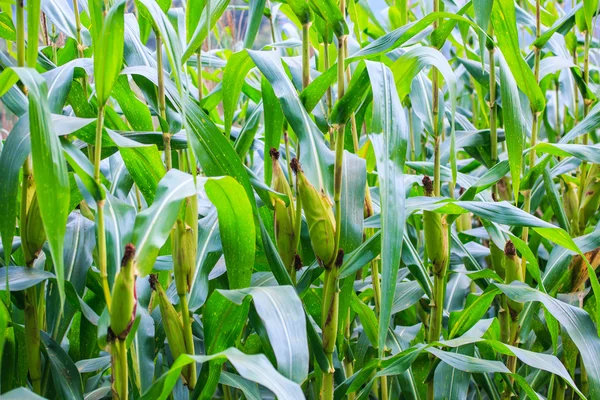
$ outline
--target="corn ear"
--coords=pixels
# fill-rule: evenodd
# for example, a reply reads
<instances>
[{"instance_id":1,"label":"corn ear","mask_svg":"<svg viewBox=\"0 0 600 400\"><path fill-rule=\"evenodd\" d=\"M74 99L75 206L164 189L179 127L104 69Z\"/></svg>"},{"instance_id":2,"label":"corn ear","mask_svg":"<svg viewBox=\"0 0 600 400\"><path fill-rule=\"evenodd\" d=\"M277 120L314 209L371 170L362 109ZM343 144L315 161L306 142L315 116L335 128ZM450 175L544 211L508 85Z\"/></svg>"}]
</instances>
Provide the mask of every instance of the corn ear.
<instances>
[{"instance_id":1,"label":"corn ear","mask_svg":"<svg viewBox=\"0 0 600 400\"><path fill-rule=\"evenodd\" d=\"M183 218L178 219L172 233L173 253L174 273L178 296L182 296L188 293L193 277L192 276L196 259L196 253L198 237L197 210L197 201L195 196L186 198L184 205Z\"/></svg>"},{"instance_id":2,"label":"corn ear","mask_svg":"<svg viewBox=\"0 0 600 400\"><path fill-rule=\"evenodd\" d=\"M112 294L113 304L111 311L111 329L113 334L118 338L125 339L135 318L135 314L137 305L137 300L135 284L135 272L134 268L135 248L132 244L128 244L125 249L125 253L122 262L121 268L116 276Z\"/></svg>"},{"instance_id":3,"label":"corn ear","mask_svg":"<svg viewBox=\"0 0 600 400\"><path fill-rule=\"evenodd\" d=\"M308 180L300 167L298 161L292 162L292 168L298 176L298 185L302 206L308 226L312 247L315 254L321 261L326 268L330 268L335 260L336 256L335 247L335 220L330 200L324 193L319 193Z\"/></svg>"},{"instance_id":4,"label":"corn ear","mask_svg":"<svg viewBox=\"0 0 600 400\"><path fill-rule=\"evenodd\" d=\"M456 220L456 231L461 232L467 231L472 228L471 227L473 223L472 217L470 212L466 212L468 213L460 214ZM465 189L461 187L460 190L460 195L462 196L465 191Z\"/></svg>"},{"instance_id":5,"label":"corn ear","mask_svg":"<svg viewBox=\"0 0 600 400\"><path fill-rule=\"evenodd\" d=\"M505 282L508 284L515 281L524 282L524 272L521 266L521 261L516 253L516 249L513 243L509 239L506 243L504 250L504 258ZM523 308L523 304L512 300L508 299L508 303L512 319L515 320Z\"/></svg>"},{"instance_id":6,"label":"corn ear","mask_svg":"<svg viewBox=\"0 0 600 400\"><path fill-rule=\"evenodd\" d=\"M456 227L458 232L463 232L468 230L471 229L472 225L472 217L471 213L467 212L467 213L462 214L457 218L456 223Z\"/></svg>"},{"instance_id":7,"label":"corn ear","mask_svg":"<svg viewBox=\"0 0 600 400\"><path fill-rule=\"evenodd\" d=\"M600 164L594 164L588 172L585 186L582 193L581 204L579 210L579 229L582 234L585 230L587 223L597 211L600 204L600 179L598 179L600 172Z\"/></svg>"},{"instance_id":8,"label":"corn ear","mask_svg":"<svg viewBox=\"0 0 600 400\"><path fill-rule=\"evenodd\" d=\"M456 221L456 228L458 232L463 232L468 230L471 229L472 225L472 215L470 212L466 212L468 213L460 214L458 217ZM465 189L461 187L460 192L461 197L465 191Z\"/></svg>"},{"instance_id":9,"label":"corn ear","mask_svg":"<svg viewBox=\"0 0 600 400\"><path fill-rule=\"evenodd\" d=\"M293 223L293 219L289 213L289 209L281 199L274 199L274 221L276 241L278 252L284 264L289 272L293 265L295 253L295 239Z\"/></svg>"},{"instance_id":10,"label":"corn ear","mask_svg":"<svg viewBox=\"0 0 600 400\"><path fill-rule=\"evenodd\" d=\"M150 275L150 283L151 287L155 292L155 298L158 298L159 306L162 317L162 322L169 345L172 356L175 361L181 354L187 354L185 341L183 324L180 316L171 303L165 291L158 280L155 275ZM189 365L182 369L182 375L186 383L190 381L190 370Z\"/></svg>"},{"instance_id":11,"label":"corn ear","mask_svg":"<svg viewBox=\"0 0 600 400\"><path fill-rule=\"evenodd\" d=\"M275 148L271 148L270 152L273 174L272 173L271 188L280 193L284 194L290 198L290 207L294 208L291 202L293 196L292 191L281 167L279 161L280 153Z\"/></svg>"},{"instance_id":12,"label":"corn ear","mask_svg":"<svg viewBox=\"0 0 600 400\"><path fill-rule=\"evenodd\" d=\"M40 212L37 194L35 191L34 193L26 213L26 218L21 235L22 246L24 253L26 263L28 264L36 258L41 250L46 240L46 236Z\"/></svg>"},{"instance_id":13,"label":"corn ear","mask_svg":"<svg viewBox=\"0 0 600 400\"><path fill-rule=\"evenodd\" d=\"M272 163L272 170L273 172L271 186L273 190L288 196L290 202L287 207L284 201L279 198L273 198L274 214L274 224L277 248L280 256L290 275L292 275L292 270L296 253L294 217L295 212L292 200L293 199L292 192L279 163L279 152L273 148L270 152Z\"/></svg>"},{"instance_id":14,"label":"corn ear","mask_svg":"<svg viewBox=\"0 0 600 400\"><path fill-rule=\"evenodd\" d=\"M438 213L433 211L423 210L423 225L425 240L425 244L428 256L433 266L433 274L437 276L444 276L447 268L448 254L448 232L446 220ZM433 193L433 183L429 177L425 176L423 180L426 195L431 197Z\"/></svg>"},{"instance_id":15,"label":"corn ear","mask_svg":"<svg viewBox=\"0 0 600 400\"><path fill-rule=\"evenodd\" d=\"M489 243L490 253L489 259L493 270L503 279L505 278L504 259L504 251L497 246L491 239Z\"/></svg>"},{"instance_id":16,"label":"corn ear","mask_svg":"<svg viewBox=\"0 0 600 400\"><path fill-rule=\"evenodd\" d=\"M564 210L571 229L571 234L577 234L579 231L579 203L578 192L576 186L570 182L564 181L563 184L564 189L562 197Z\"/></svg>"},{"instance_id":17,"label":"corn ear","mask_svg":"<svg viewBox=\"0 0 600 400\"><path fill-rule=\"evenodd\" d=\"M183 326L179 315L171 303L165 291L157 278L153 275L150 276L150 283L153 290L154 290L159 303L159 307L161 312L164 329L174 359L176 359L179 355L184 354L186 349L184 339L183 330Z\"/></svg>"}]
</instances>

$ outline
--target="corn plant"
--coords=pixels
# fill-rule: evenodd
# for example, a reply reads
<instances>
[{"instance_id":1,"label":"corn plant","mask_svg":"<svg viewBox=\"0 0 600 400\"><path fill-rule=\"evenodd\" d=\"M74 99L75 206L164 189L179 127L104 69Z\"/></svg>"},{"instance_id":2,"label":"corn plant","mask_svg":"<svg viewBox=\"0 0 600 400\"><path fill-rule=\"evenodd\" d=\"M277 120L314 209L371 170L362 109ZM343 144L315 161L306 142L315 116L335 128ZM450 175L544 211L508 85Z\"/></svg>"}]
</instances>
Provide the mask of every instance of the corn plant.
<instances>
[{"instance_id":1,"label":"corn plant","mask_svg":"<svg viewBox=\"0 0 600 400\"><path fill-rule=\"evenodd\" d=\"M0 97L5 125L0 134L0 397L35 399L382 399L600 399L600 289L596 269L600 263L600 127L598 39L594 38L598 1L502 0L445 1L305 0L185 0L20 0L0 2Z\"/></svg>"}]
</instances>

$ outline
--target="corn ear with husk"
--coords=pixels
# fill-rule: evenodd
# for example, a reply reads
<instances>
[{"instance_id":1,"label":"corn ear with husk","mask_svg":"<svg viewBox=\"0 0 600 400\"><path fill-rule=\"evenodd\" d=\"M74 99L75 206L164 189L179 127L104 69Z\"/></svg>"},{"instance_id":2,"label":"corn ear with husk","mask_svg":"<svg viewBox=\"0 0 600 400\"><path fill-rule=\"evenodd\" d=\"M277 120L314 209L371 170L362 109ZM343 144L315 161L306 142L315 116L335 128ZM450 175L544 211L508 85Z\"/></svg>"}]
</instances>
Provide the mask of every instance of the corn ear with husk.
<instances>
[{"instance_id":1,"label":"corn ear with husk","mask_svg":"<svg viewBox=\"0 0 600 400\"><path fill-rule=\"evenodd\" d=\"M332 205L328 197L325 193L320 192L308 181L296 159L292 159L292 168L298 177L298 186L303 210L308 225L311 242L314 253L326 268L331 268L336 257L335 240L335 219L332 208Z\"/></svg>"},{"instance_id":2,"label":"corn ear with husk","mask_svg":"<svg viewBox=\"0 0 600 400\"><path fill-rule=\"evenodd\" d=\"M182 213L183 217L178 219L172 233L173 253L174 273L178 296L182 296L188 294L193 276L193 272L196 260L196 253L198 237L198 222L197 201L195 195L185 199Z\"/></svg>"},{"instance_id":3,"label":"corn ear with husk","mask_svg":"<svg viewBox=\"0 0 600 400\"><path fill-rule=\"evenodd\" d=\"M113 305L110 315L111 323L110 327L114 335L118 338L125 339L135 319L135 315L137 306L137 300L135 284L135 268L134 264L135 254L135 248L131 243L125 246L125 253L121 263L121 267L115 279L112 292Z\"/></svg>"},{"instance_id":4,"label":"corn ear with husk","mask_svg":"<svg viewBox=\"0 0 600 400\"><path fill-rule=\"evenodd\" d=\"M472 225L472 214L469 212L465 212L467 213L460 214L456 220L456 230L459 232L463 232L468 230L471 229ZM461 188L460 193L461 197L464 192L464 188Z\"/></svg>"},{"instance_id":5,"label":"corn ear with husk","mask_svg":"<svg viewBox=\"0 0 600 400\"><path fill-rule=\"evenodd\" d=\"M463 232L468 230L471 229L472 225L472 217L471 213L467 212L468 213L460 214L458 217L456 221L456 227L458 232Z\"/></svg>"},{"instance_id":6,"label":"corn ear with husk","mask_svg":"<svg viewBox=\"0 0 600 400\"><path fill-rule=\"evenodd\" d=\"M505 278L504 259L504 251L497 246L491 239L489 245L490 252L489 259L493 270L503 279Z\"/></svg>"},{"instance_id":7,"label":"corn ear with husk","mask_svg":"<svg viewBox=\"0 0 600 400\"><path fill-rule=\"evenodd\" d=\"M285 202L281 198L273 197L274 215L274 226L276 241L278 252L286 268L292 277L296 253L296 247L294 217L295 215L292 192L287 180L279 163L279 152L273 148L270 152L272 163L272 177L271 188L276 191L289 197L289 205L286 206Z\"/></svg>"},{"instance_id":8,"label":"corn ear with husk","mask_svg":"<svg viewBox=\"0 0 600 400\"><path fill-rule=\"evenodd\" d=\"M174 308L165 291L155 275L150 275L150 283L151 287L155 292L155 299L158 299L159 306L162 317L162 323L169 345L172 356L175 361L181 354L187 354L184 329L180 315ZM189 364L182 369L182 376L186 384L191 381L191 369Z\"/></svg>"},{"instance_id":9,"label":"corn ear with husk","mask_svg":"<svg viewBox=\"0 0 600 400\"><path fill-rule=\"evenodd\" d=\"M579 226L580 234L584 232L588 222L599 208L600 202L600 164L593 164L590 168L587 174L585 185L583 189L579 211Z\"/></svg>"},{"instance_id":10,"label":"corn ear with husk","mask_svg":"<svg viewBox=\"0 0 600 400\"><path fill-rule=\"evenodd\" d=\"M434 211L423 210L423 225L425 240L425 244L428 256L433 266L432 270L434 275L439 276L444 276L447 268L448 254L448 232L446 220L441 214ZM425 175L423 182L426 196L431 197L433 194L433 184L430 178Z\"/></svg>"},{"instance_id":11,"label":"corn ear with husk","mask_svg":"<svg viewBox=\"0 0 600 400\"><path fill-rule=\"evenodd\" d=\"M563 181L563 188L564 188L562 196L563 206L568 221L570 225L571 234L576 236L579 231L579 201L577 188L572 182Z\"/></svg>"},{"instance_id":12,"label":"corn ear with husk","mask_svg":"<svg viewBox=\"0 0 600 400\"><path fill-rule=\"evenodd\" d=\"M21 231L21 241L26 263L28 265L36 259L46 240L46 236L40 212L38 200L37 192L34 192L29 205L25 213L26 217Z\"/></svg>"},{"instance_id":13,"label":"corn ear with husk","mask_svg":"<svg viewBox=\"0 0 600 400\"><path fill-rule=\"evenodd\" d=\"M516 249L513 243L509 239L506 243L504 250L505 283L509 284L515 281L524 282L524 271L522 267L520 258L516 255ZM508 304L513 321L517 319L519 314L523 308L523 304L509 299Z\"/></svg>"}]
</instances>

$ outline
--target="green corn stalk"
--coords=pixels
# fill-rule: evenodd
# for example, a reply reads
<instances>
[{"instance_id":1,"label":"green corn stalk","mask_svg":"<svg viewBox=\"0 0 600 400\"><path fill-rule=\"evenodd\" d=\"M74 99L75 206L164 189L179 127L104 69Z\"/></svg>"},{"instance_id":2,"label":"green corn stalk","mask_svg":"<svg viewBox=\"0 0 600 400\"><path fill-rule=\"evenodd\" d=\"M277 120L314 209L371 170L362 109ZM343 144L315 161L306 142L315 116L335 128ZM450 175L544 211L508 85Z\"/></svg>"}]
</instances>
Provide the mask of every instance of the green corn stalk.
<instances>
[{"instance_id":1,"label":"green corn stalk","mask_svg":"<svg viewBox=\"0 0 600 400\"><path fill-rule=\"evenodd\" d=\"M303 89L309 85L310 81L310 53L309 32L311 25L310 21L303 24L302 27L302 85Z\"/></svg>"},{"instance_id":2,"label":"green corn stalk","mask_svg":"<svg viewBox=\"0 0 600 400\"><path fill-rule=\"evenodd\" d=\"M82 28L80 16L79 12L79 8L77 0L72 1L73 8L73 12L75 17L76 33L77 42L78 58L85 58L84 51L84 47L81 34ZM84 95L87 100L88 95L87 80L87 76L88 75L84 74L81 79L81 83L83 90Z\"/></svg>"},{"instance_id":3,"label":"green corn stalk","mask_svg":"<svg viewBox=\"0 0 600 400\"><path fill-rule=\"evenodd\" d=\"M120 399L118 400L128 399L128 372L127 355L126 340L122 339L116 339L111 345L111 356L113 372L112 393L114 399Z\"/></svg>"},{"instance_id":4,"label":"green corn stalk","mask_svg":"<svg viewBox=\"0 0 600 400\"><path fill-rule=\"evenodd\" d=\"M21 204L20 225L22 245L26 266L32 268L45 240L45 233L39 210L35 184L34 180L31 156L28 156L23 165L23 175L21 195ZM25 291L25 303L24 316L28 371L33 391L41 395L42 371L40 348L41 341L40 336L39 314L44 311L38 309L38 295L36 286L32 286ZM17 1L16 14L17 63L19 67L25 67L25 36L24 1ZM22 87L23 92L27 95L27 87Z\"/></svg>"},{"instance_id":5,"label":"green corn stalk","mask_svg":"<svg viewBox=\"0 0 600 400\"><path fill-rule=\"evenodd\" d=\"M584 32L584 49L583 51L584 59L583 78L586 85L589 85L589 57L593 28L586 25L586 28ZM582 202L584 199L584 193L582 189L586 186L587 166L587 162L583 159L579 171L580 180L579 191L579 198ZM590 101L584 98L584 118L586 117L589 111ZM589 139L589 134L586 132L581 139L582 145L588 145ZM584 219L580 219L580 230L583 231L585 227L581 230L581 224Z\"/></svg>"},{"instance_id":6,"label":"green corn stalk","mask_svg":"<svg viewBox=\"0 0 600 400\"><path fill-rule=\"evenodd\" d=\"M160 120L160 128L162 132L164 150L165 164L167 171L172 168L171 141L171 136L166 121L166 104L164 84L164 73L162 49L162 39L158 31L156 34L156 52L158 83L158 97Z\"/></svg>"},{"instance_id":7,"label":"green corn stalk","mask_svg":"<svg viewBox=\"0 0 600 400\"><path fill-rule=\"evenodd\" d=\"M433 182L434 186L433 191L435 197L440 197L441 193L440 158L440 145L443 139L443 132L439 131L440 116L439 115L439 81L437 68L432 68L432 115L434 146L434 175ZM439 12L439 0L433 0L433 12ZM436 19L433 23L434 32L439 23Z\"/></svg>"},{"instance_id":8,"label":"green corn stalk","mask_svg":"<svg viewBox=\"0 0 600 400\"><path fill-rule=\"evenodd\" d=\"M496 86L495 55L495 48L493 43L487 43L488 49L490 74L489 79L489 92L490 136L490 155L493 164L496 164L498 160L498 147L497 124ZM492 192L498 195L497 185L493 184ZM493 29L491 26L489 30L489 34L493 39Z\"/></svg>"},{"instance_id":9,"label":"green corn stalk","mask_svg":"<svg viewBox=\"0 0 600 400\"><path fill-rule=\"evenodd\" d=\"M423 211L423 224L426 249L433 266L434 279L433 298L430 304L431 308L428 337L430 342L438 340L442 330L443 303L444 299L448 248L447 227L440 214L433 212ZM432 104L434 148L434 175L433 186L430 180L426 183L425 178L423 182L426 187L426 195L437 197L441 196L441 162L440 147L444 133L440 131L439 90L439 80L437 68L432 68ZM430 378L428 385L427 398L433 400L434 392L434 381ZM430 376L436 366L434 357L430 357ZM433 0L433 12L439 12L439 0ZM434 32L438 25L437 20L433 22ZM453 185L450 185L450 195L453 196Z\"/></svg>"},{"instance_id":10,"label":"green corn stalk","mask_svg":"<svg viewBox=\"0 0 600 400\"><path fill-rule=\"evenodd\" d=\"M111 307L111 300L110 289L108 281L107 264L106 234L105 227L104 206L105 200L100 199L96 201L97 207L96 223L97 229L98 267L101 277L102 283L102 287L106 304L110 313ZM104 122L105 108L105 104L100 104L98 108L98 116L96 126L96 131L94 151L94 178L98 187L102 187L100 168L102 145L102 135Z\"/></svg>"}]
</instances>

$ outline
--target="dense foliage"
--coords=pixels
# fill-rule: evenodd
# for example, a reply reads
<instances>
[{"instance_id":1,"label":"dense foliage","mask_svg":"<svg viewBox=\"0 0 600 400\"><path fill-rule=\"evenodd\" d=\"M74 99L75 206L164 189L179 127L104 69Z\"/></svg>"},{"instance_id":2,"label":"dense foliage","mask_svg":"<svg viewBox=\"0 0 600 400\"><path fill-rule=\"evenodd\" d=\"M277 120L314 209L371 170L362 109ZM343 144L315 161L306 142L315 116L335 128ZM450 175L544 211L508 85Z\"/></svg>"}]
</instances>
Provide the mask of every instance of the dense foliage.
<instances>
[{"instance_id":1,"label":"dense foliage","mask_svg":"<svg viewBox=\"0 0 600 400\"><path fill-rule=\"evenodd\" d=\"M89 0L21 0L0 2L0 97L5 109L17 118L0 146L0 392L4 398L117 399L137 398L421 399L600 398L600 347L597 267L600 262L600 149L596 130L600 127L598 43L593 33L599 1L501 0L438 1L385 0L250 0L234 4L227 0Z\"/></svg>"}]
</instances>

